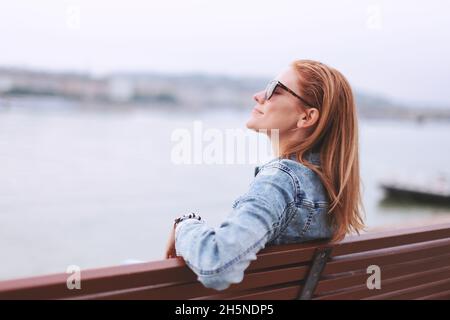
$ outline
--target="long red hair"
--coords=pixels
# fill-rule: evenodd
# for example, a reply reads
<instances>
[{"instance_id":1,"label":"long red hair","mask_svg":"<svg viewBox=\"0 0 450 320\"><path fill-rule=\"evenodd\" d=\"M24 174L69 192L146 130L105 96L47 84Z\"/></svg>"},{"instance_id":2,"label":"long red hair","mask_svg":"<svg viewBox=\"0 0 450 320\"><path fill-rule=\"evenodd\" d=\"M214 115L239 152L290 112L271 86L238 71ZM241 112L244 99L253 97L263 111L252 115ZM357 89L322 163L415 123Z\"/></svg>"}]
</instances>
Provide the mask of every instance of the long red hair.
<instances>
[{"instance_id":1,"label":"long red hair","mask_svg":"<svg viewBox=\"0 0 450 320\"><path fill-rule=\"evenodd\" d=\"M318 174L327 192L330 203L328 212L331 223L335 231L332 241L338 241L343 239L347 233L358 232L364 228L362 213L364 209L361 199L359 167L358 132L358 127L356 109L353 92L346 78L337 70L317 61L309 60L296 60L290 64L298 74L300 93L311 105L303 107L316 107L319 111L319 119L311 134L304 140L283 150L282 157L287 157L294 152L297 156L297 160L305 165ZM320 152L321 165L317 166L307 161L303 156L309 151Z\"/></svg>"}]
</instances>

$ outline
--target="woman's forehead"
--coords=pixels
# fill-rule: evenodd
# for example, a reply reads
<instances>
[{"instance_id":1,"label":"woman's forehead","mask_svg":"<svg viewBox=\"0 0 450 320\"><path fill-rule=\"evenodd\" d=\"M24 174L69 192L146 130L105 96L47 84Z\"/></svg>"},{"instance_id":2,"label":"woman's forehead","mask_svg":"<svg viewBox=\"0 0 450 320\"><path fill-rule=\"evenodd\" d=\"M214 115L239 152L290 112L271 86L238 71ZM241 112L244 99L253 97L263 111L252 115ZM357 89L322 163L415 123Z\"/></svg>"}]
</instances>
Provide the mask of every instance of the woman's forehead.
<instances>
[{"instance_id":1,"label":"woman's forehead","mask_svg":"<svg viewBox=\"0 0 450 320\"><path fill-rule=\"evenodd\" d=\"M288 87L297 92L298 92L298 77L295 71L292 67L283 70L277 75L276 80L278 80L284 84Z\"/></svg>"}]
</instances>

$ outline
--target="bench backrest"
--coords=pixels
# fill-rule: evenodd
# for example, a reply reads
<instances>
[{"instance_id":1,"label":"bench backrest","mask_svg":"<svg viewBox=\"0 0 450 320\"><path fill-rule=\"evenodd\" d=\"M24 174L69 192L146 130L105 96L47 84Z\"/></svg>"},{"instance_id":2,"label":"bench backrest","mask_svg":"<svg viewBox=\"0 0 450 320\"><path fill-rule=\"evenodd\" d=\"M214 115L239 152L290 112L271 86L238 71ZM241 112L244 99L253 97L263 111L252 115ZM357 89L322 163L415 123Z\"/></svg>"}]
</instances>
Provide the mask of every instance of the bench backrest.
<instances>
[{"instance_id":1,"label":"bench backrest","mask_svg":"<svg viewBox=\"0 0 450 320\"><path fill-rule=\"evenodd\" d=\"M185 264L181 258L119 266L86 270L81 272L81 289L67 289L67 280L70 275L66 273L41 276L0 282L0 299L296 299L305 289L312 290L309 295L314 299L450 299L450 224L439 225L377 233L371 233L349 237L339 243L331 245L325 242L316 242L268 247L259 253L256 261L251 263L242 282L231 286L227 290L217 291L206 288L196 280L196 276ZM326 260L322 272L314 272L311 267L323 249L330 249L330 255ZM377 267L381 278L381 288L369 289L367 285L368 279ZM310 286L309 281L315 274L319 281Z\"/></svg>"}]
</instances>

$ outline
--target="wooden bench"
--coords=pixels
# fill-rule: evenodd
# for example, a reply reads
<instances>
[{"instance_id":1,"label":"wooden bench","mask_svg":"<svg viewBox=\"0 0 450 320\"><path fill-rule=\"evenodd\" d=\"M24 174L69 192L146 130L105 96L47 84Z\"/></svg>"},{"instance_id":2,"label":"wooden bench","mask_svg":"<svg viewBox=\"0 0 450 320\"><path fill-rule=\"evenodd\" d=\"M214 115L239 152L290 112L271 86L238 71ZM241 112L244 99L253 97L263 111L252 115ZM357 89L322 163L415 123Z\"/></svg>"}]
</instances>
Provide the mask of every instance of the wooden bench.
<instances>
[{"instance_id":1,"label":"wooden bench","mask_svg":"<svg viewBox=\"0 0 450 320\"><path fill-rule=\"evenodd\" d=\"M185 264L181 258L81 271L81 289L68 289L66 283L69 274L65 273L13 280L0 282L0 299L299 299L450 299L450 223L411 229L366 234L348 237L341 242L333 245L323 242L317 242L269 247L261 251L246 271L244 280L223 291L208 289L196 280L196 276ZM369 289L366 283L371 274L366 271L370 265L377 265L381 271L381 289Z\"/></svg>"}]
</instances>

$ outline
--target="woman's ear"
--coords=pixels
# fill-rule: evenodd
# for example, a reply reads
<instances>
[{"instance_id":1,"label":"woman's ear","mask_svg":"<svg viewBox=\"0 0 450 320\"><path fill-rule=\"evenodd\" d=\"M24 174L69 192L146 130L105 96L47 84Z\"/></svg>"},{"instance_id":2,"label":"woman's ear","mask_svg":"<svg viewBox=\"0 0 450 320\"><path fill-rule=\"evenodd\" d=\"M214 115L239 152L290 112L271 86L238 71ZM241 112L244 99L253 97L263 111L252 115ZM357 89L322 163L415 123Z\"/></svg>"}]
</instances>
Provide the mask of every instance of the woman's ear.
<instances>
[{"instance_id":1,"label":"woman's ear","mask_svg":"<svg viewBox=\"0 0 450 320\"><path fill-rule=\"evenodd\" d=\"M315 108L308 108L302 113L300 115L297 125L298 128L307 128L312 126L318 121L319 117L319 110Z\"/></svg>"},{"instance_id":2,"label":"woman's ear","mask_svg":"<svg viewBox=\"0 0 450 320\"><path fill-rule=\"evenodd\" d=\"M306 120L306 114L304 113L300 115L297 123L297 128L303 128L304 126L304 124Z\"/></svg>"}]
</instances>

